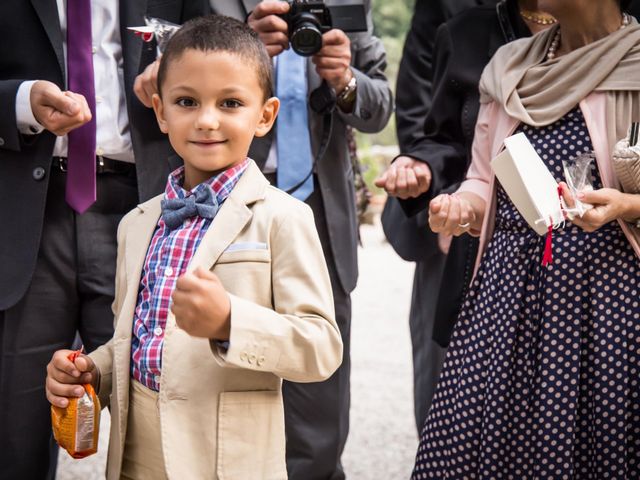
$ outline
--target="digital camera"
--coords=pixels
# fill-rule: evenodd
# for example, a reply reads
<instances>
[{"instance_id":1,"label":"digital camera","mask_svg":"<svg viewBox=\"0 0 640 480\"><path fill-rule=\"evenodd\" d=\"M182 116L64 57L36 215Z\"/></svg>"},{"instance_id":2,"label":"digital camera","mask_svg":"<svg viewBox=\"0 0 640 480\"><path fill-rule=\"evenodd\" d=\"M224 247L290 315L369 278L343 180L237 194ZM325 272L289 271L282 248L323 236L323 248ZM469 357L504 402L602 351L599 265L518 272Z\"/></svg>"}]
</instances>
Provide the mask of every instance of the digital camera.
<instances>
[{"instance_id":1,"label":"digital camera","mask_svg":"<svg viewBox=\"0 0 640 480\"><path fill-rule=\"evenodd\" d=\"M334 28L347 32L359 32L367 30L367 23L365 7L363 1L356 1L337 5L327 6L323 0L283 0L290 4L290 9L287 13L280 16L288 23L288 35L291 46L296 53L302 56L312 56L322 48L322 34Z\"/></svg>"}]
</instances>

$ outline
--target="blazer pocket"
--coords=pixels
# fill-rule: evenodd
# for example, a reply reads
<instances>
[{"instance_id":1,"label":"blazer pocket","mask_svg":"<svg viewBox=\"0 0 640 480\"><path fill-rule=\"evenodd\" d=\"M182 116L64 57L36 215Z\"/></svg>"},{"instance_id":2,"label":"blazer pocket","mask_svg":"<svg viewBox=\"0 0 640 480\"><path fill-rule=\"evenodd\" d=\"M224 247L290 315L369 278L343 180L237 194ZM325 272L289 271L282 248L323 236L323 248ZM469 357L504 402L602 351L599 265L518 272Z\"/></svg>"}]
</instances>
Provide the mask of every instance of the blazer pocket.
<instances>
[{"instance_id":1,"label":"blazer pocket","mask_svg":"<svg viewBox=\"0 0 640 480\"><path fill-rule=\"evenodd\" d=\"M269 263L271 260L270 250L264 249L241 249L237 250L227 250L222 253L216 262L216 265L221 264L240 262L252 262Z\"/></svg>"},{"instance_id":2,"label":"blazer pocket","mask_svg":"<svg viewBox=\"0 0 640 480\"><path fill-rule=\"evenodd\" d=\"M277 391L245 391L243 392L222 392L219 399L217 445L217 473L220 480L245 480L249 479L272 480L286 479L284 413L281 393Z\"/></svg>"}]
</instances>

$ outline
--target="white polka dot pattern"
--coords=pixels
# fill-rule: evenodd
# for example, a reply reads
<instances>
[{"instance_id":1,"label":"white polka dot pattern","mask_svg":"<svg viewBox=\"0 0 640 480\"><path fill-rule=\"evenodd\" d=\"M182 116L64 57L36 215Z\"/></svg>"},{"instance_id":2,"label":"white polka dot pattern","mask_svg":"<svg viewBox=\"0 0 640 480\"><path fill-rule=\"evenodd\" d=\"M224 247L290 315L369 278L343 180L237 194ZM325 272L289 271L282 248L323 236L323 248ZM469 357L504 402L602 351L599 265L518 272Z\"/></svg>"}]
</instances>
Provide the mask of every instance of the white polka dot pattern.
<instances>
[{"instance_id":1,"label":"white polka dot pattern","mask_svg":"<svg viewBox=\"0 0 640 480\"><path fill-rule=\"evenodd\" d=\"M615 221L593 233L586 233L571 224L553 234L553 264L543 268L541 262L545 240L530 230L500 187L497 200L496 228L460 314L430 412L421 435L412 479L590 479L640 479L640 291L640 263ZM522 128L558 180L563 180L561 159L592 148L581 111L577 108L555 124L542 128ZM594 166L594 188L602 186Z\"/></svg>"}]
</instances>

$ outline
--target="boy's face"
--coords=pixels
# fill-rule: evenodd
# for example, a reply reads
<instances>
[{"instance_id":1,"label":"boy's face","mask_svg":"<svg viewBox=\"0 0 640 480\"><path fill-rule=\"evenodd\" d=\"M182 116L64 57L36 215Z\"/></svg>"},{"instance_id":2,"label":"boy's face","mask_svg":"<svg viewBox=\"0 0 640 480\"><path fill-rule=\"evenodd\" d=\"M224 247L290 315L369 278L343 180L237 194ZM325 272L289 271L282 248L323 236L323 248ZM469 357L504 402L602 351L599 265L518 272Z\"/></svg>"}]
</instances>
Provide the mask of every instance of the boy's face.
<instances>
[{"instance_id":1,"label":"boy's face","mask_svg":"<svg viewBox=\"0 0 640 480\"><path fill-rule=\"evenodd\" d=\"M270 98L265 102L254 65L238 55L223 51L206 52L189 49L170 64L162 86L162 98L154 94L153 104L160 129L168 135L172 146L185 162L185 188L190 189L214 175L240 163L246 158L253 136L264 136L270 129L276 117L279 106L277 98Z\"/></svg>"}]
</instances>

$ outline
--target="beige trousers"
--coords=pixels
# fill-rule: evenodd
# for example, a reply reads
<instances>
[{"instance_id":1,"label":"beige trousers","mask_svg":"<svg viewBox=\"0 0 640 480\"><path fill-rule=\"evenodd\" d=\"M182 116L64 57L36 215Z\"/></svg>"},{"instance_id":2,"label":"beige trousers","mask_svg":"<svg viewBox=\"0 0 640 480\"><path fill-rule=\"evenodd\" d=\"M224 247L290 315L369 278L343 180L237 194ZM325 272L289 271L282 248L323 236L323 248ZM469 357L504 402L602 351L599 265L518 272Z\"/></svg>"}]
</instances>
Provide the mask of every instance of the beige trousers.
<instances>
[{"instance_id":1,"label":"beige trousers","mask_svg":"<svg viewBox=\"0 0 640 480\"><path fill-rule=\"evenodd\" d=\"M130 480L159 480L166 479L166 474L162 449L159 411L158 406L158 393L131 379L129 410L128 415L128 424L125 441L121 474L121 479Z\"/></svg>"}]
</instances>

